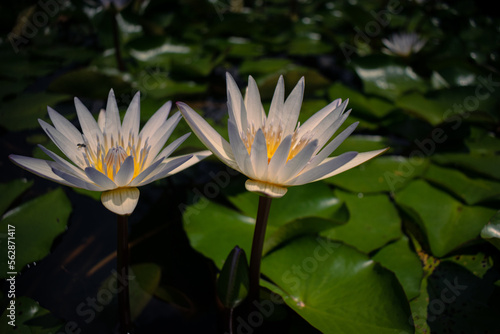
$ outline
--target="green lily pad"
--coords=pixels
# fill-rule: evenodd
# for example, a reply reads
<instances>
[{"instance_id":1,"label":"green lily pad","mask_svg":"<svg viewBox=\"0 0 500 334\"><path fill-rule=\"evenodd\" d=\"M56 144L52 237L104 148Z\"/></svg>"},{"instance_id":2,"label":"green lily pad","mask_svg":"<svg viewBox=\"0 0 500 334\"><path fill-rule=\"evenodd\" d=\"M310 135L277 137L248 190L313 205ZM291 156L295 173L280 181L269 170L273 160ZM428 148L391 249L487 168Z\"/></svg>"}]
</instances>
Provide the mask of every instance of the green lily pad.
<instances>
[{"instance_id":1,"label":"green lily pad","mask_svg":"<svg viewBox=\"0 0 500 334\"><path fill-rule=\"evenodd\" d=\"M376 254L373 259L395 273L405 292L408 300L411 300L420 294L420 287L423 276L423 270L421 261L415 251L411 248L407 237L404 236L400 239L384 247L379 251Z\"/></svg>"},{"instance_id":2,"label":"green lily pad","mask_svg":"<svg viewBox=\"0 0 500 334\"><path fill-rule=\"evenodd\" d=\"M11 301L15 301L14 305L15 309L14 315L15 319L15 327L8 323L13 319L7 316L11 314L9 309L5 310L1 317L0 332L7 334L7 333L30 334L50 334L68 330L72 332L78 328L77 323L72 321L66 323L52 315L48 310L40 306L37 302L30 298L24 296Z\"/></svg>"},{"instance_id":3,"label":"green lily pad","mask_svg":"<svg viewBox=\"0 0 500 334\"><path fill-rule=\"evenodd\" d=\"M412 333L413 329L408 321L410 310L404 292L393 274L381 267L365 255L350 247L321 238L307 236L295 240L265 257L262 264L262 272L278 287L274 289L294 311L323 333L400 333L405 331Z\"/></svg>"},{"instance_id":4,"label":"green lily pad","mask_svg":"<svg viewBox=\"0 0 500 334\"><path fill-rule=\"evenodd\" d=\"M401 65L397 64L389 57L374 56L355 59L352 62L354 69L363 82L364 86L364 91L369 94L377 95L388 98L390 100L394 100L405 92L412 91L426 92L428 84L413 71L411 67Z\"/></svg>"},{"instance_id":5,"label":"green lily pad","mask_svg":"<svg viewBox=\"0 0 500 334\"><path fill-rule=\"evenodd\" d=\"M262 59L245 59L239 68L241 75L246 78L248 75L252 75L255 78L277 72L281 71L293 62L287 59L277 58L264 58Z\"/></svg>"},{"instance_id":6,"label":"green lily pad","mask_svg":"<svg viewBox=\"0 0 500 334\"><path fill-rule=\"evenodd\" d=\"M455 169L439 167L438 165L431 164L425 173L424 178L431 182L443 187L465 200L466 203L470 205L475 204L500 195L500 182L496 182L483 179L474 179L470 178L461 172Z\"/></svg>"},{"instance_id":7,"label":"green lily pad","mask_svg":"<svg viewBox=\"0 0 500 334\"><path fill-rule=\"evenodd\" d=\"M473 155L497 155L500 151L500 139L494 135L494 133L486 131L481 128L477 127L471 127L471 134L469 138L465 139L465 143L468 148Z\"/></svg>"},{"instance_id":8,"label":"green lily pad","mask_svg":"<svg viewBox=\"0 0 500 334\"><path fill-rule=\"evenodd\" d=\"M70 202L62 190L59 188L30 201L6 213L0 223L0 234L15 238L16 239L0 238L0 248L5 249L15 241L15 264L8 262L9 258L5 256L0 259L0 267L9 269L1 272L0 277L5 278L8 272L18 272L27 264L42 259L49 254L53 242L56 237L65 231L67 224L68 218L71 212L71 206Z\"/></svg>"},{"instance_id":9,"label":"green lily pad","mask_svg":"<svg viewBox=\"0 0 500 334\"><path fill-rule=\"evenodd\" d=\"M426 237L432 254L438 257L442 257L463 245L477 238L482 229L485 224L494 213L494 210L488 208L477 206L466 206L449 195L431 186L423 180L416 180L395 195L396 202L412 219L415 223L419 225Z\"/></svg>"},{"instance_id":10,"label":"green lily pad","mask_svg":"<svg viewBox=\"0 0 500 334\"><path fill-rule=\"evenodd\" d=\"M24 94L18 98L1 105L0 112L0 125L10 131L19 131L38 128L39 126L38 119L44 118L47 114L47 106L53 107L58 103L67 100L70 96L58 94L36 93L34 94Z\"/></svg>"},{"instance_id":11,"label":"green lily pad","mask_svg":"<svg viewBox=\"0 0 500 334\"><path fill-rule=\"evenodd\" d=\"M395 104L407 112L416 116L423 119L432 125L437 125L444 121L443 117L445 110L440 103L427 98L419 92L412 92L412 93L401 96L396 99Z\"/></svg>"},{"instance_id":12,"label":"green lily pad","mask_svg":"<svg viewBox=\"0 0 500 334\"><path fill-rule=\"evenodd\" d=\"M341 200L333 195L329 187L321 182L316 182L297 187L290 187L284 197L277 199L273 199L271 206L268 222L268 226L280 226L292 221L308 217L315 217L327 219L332 219L342 204ZM244 192L237 195L228 197L232 204L248 216L255 216L258 208L258 201L259 195L251 192Z\"/></svg>"},{"instance_id":13,"label":"green lily pad","mask_svg":"<svg viewBox=\"0 0 500 334\"><path fill-rule=\"evenodd\" d=\"M67 94L71 96L76 96L80 98L87 97L87 98L102 99L107 97L110 89L113 88L116 96L132 91L130 84L125 81L121 76L117 75L112 76L92 69L79 69L64 74L52 81L49 87L50 91L58 93Z\"/></svg>"},{"instance_id":14,"label":"green lily pad","mask_svg":"<svg viewBox=\"0 0 500 334\"><path fill-rule=\"evenodd\" d=\"M484 227L481 231L481 237L486 240L492 244L498 249L500 250L500 211L493 216L488 224L484 226Z\"/></svg>"},{"instance_id":15,"label":"green lily pad","mask_svg":"<svg viewBox=\"0 0 500 334\"><path fill-rule=\"evenodd\" d=\"M353 246L362 251L367 253L379 248L391 241L401 237L401 222L397 211L387 195L383 194L361 194L361 196L336 189L334 194L339 198L345 201L349 214L349 219L347 224L329 229L320 234L334 240L339 240Z\"/></svg>"},{"instance_id":16,"label":"green lily pad","mask_svg":"<svg viewBox=\"0 0 500 334\"><path fill-rule=\"evenodd\" d=\"M0 184L0 193L3 195L0 199L0 217L5 211L14 201L17 198L25 191L33 185L33 181L29 181L29 182L25 179L17 179L9 182Z\"/></svg>"},{"instance_id":17,"label":"green lily pad","mask_svg":"<svg viewBox=\"0 0 500 334\"><path fill-rule=\"evenodd\" d=\"M251 251L251 246L255 223L255 219L237 212L221 205L212 202L202 197L197 203L187 207L183 215L184 228L188 236L190 243L193 248L207 257L213 260L218 267L222 268L227 256L234 247L238 246L244 250L248 256ZM266 235L273 231L273 226L268 226Z\"/></svg>"},{"instance_id":18,"label":"green lily pad","mask_svg":"<svg viewBox=\"0 0 500 334\"><path fill-rule=\"evenodd\" d=\"M445 153L441 154L436 154L432 156L432 160L439 164L444 165L460 166L464 168L484 175L490 177L500 180L500 168L497 167L500 166L500 155L492 156L472 155L461 153Z\"/></svg>"},{"instance_id":19,"label":"green lily pad","mask_svg":"<svg viewBox=\"0 0 500 334\"><path fill-rule=\"evenodd\" d=\"M369 193L385 191L388 192L394 192L404 187L413 179L422 175L430 163L427 159L414 157L412 158L407 158L400 156L382 156L371 160L357 167L325 180L326 182L353 192Z\"/></svg>"},{"instance_id":20,"label":"green lily pad","mask_svg":"<svg viewBox=\"0 0 500 334\"><path fill-rule=\"evenodd\" d=\"M336 82L329 88L328 93L331 100L338 98L342 98L342 100L349 98L348 108L352 108L355 115L362 114L370 117L383 118L395 109L395 106L391 103L387 102L386 100L375 97L367 97L359 92L348 87L339 82Z\"/></svg>"}]
</instances>

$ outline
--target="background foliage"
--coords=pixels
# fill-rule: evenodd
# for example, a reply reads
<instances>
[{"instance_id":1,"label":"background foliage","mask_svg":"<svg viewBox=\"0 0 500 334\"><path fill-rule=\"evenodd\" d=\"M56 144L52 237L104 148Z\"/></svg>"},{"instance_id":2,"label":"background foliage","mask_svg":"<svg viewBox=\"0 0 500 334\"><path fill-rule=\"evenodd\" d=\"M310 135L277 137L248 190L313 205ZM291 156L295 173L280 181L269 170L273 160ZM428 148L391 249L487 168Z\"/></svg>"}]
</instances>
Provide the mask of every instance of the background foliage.
<instances>
[{"instance_id":1,"label":"background foliage","mask_svg":"<svg viewBox=\"0 0 500 334\"><path fill-rule=\"evenodd\" d=\"M359 128L334 154L391 147L388 153L357 168L321 182L294 188L272 205L263 263L266 291L281 296L272 303L272 312L261 312L266 322L254 326L258 319L242 319L252 331L270 333L494 333L500 330L496 317L500 311L499 233L500 175L499 69L500 19L489 1L300 1L292 0L240 1L234 0L132 1L118 14L94 1L41 0L0 3L0 149L2 153L0 183L0 277L6 278L6 225L16 225L16 264L17 328L7 325L6 311L0 322L1 333L112 332L116 322L116 301L107 288L114 276L115 218L103 208L95 194L58 186L15 167L6 157L12 153L45 158L37 143L57 151L38 125L37 118L48 120L46 109L49 105L77 123L72 99L76 95L97 115L112 87L123 112L137 90L141 90L141 118L143 122L168 99L183 100L203 114L221 134L227 134L224 73L229 70L243 89L249 74L256 78L267 110L279 75L284 75L288 93L302 75L306 79L306 94L300 118L301 123L335 98L350 99L351 116L343 127L360 120ZM223 327L214 282L229 252L237 245L249 253L258 197L244 191L243 178L211 158L184 172L140 190L142 199L131 218L132 302L137 331L147 333L218 333ZM404 59L382 53L382 38L399 31L415 31L429 41L420 52ZM112 36L116 17L124 69L119 70ZM202 149L200 141L192 134L178 153ZM190 131L181 121L173 138ZM2 306L7 306L8 283L4 281Z\"/></svg>"}]
</instances>

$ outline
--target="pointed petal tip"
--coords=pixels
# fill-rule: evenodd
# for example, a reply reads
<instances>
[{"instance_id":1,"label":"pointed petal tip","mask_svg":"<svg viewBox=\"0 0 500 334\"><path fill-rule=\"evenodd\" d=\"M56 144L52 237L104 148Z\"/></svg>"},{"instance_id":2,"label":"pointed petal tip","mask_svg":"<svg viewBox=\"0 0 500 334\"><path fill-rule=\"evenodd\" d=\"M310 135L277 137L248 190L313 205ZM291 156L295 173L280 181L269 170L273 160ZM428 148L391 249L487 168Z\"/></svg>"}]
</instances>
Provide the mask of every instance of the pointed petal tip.
<instances>
[{"instance_id":1,"label":"pointed petal tip","mask_svg":"<svg viewBox=\"0 0 500 334\"><path fill-rule=\"evenodd\" d=\"M284 196L287 192L287 188L280 186L268 183L248 179L245 183L245 187L248 191L257 193L273 198L280 198Z\"/></svg>"},{"instance_id":2,"label":"pointed petal tip","mask_svg":"<svg viewBox=\"0 0 500 334\"><path fill-rule=\"evenodd\" d=\"M140 191L136 188L119 188L112 190L103 192L101 196L101 201L104 206L109 210L119 215L130 215L134 210L137 205L139 199Z\"/></svg>"}]
</instances>

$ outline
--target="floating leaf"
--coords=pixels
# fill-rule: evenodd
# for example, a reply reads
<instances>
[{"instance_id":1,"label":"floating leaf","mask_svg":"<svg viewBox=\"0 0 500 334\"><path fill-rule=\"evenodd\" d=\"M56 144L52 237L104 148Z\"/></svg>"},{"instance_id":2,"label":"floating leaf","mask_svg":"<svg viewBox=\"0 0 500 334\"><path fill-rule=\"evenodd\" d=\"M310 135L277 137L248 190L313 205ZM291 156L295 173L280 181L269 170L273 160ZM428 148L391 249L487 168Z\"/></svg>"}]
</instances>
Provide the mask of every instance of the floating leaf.
<instances>
[{"instance_id":1,"label":"floating leaf","mask_svg":"<svg viewBox=\"0 0 500 334\"><path fill-rule=\"evenodd\" d=\"M380 194L358 195L341 191L337 189L334 194L339 198L345 201L349 214L349 221L344 225L335 227L329 230L322 232L322 235L334 240L340 240L355 247L364 252L369 252L381 247L390 241L401 237L401 223L396 209L386 194Z\"/></svg>"},{"instance_id":2,"label":"floating leaf","mask_svg":"<svg viewBox=\"0 0 500 334\"><path fill-rule=\"evenodd\" d=\"M396 107L391 103L390 103L385 100L375 97L370 98L346 86L339 82L336 82L329 88L328 93L331 100L341 98L342 100L349 99L348 107L353 109L353 113L357 115L361 114L372 117L381 118L389 114Z\"/></svg>"},{"instance_id":3,"label":"floating leaf","mask_svg":"<svg viewBox=\"0 0 500 334\"><path fill-rule=\"evenodd\" d=\"M25 191L33 185L33 181L29 181L29 182L25 179L16 179L18 180L13 180L7 183L0 184L0 193L3 195L0 198L0 217L4 213L7 208L11 205L13 201Z\"/></svg>"},{"instance_id":4,"label":"floating leaf","mask_svg":"<svg viewBox=\"0 0 500 334\"><path fill-rule=\"evenodd\" d=\"M24 94L18 98L3 104L0 109L0 126L1 126L11 131L18 131L30 129L34 129L39 127L38 119L44 118L47 114L47 106L53 107L58 103L68 99L67 95L41 93L36 93L34 94Z\"/></svg>"},{"instance_id":5,"label":"floating leaf","mask_svg":"<svg viewBox=\"0 0 500 334\"><path fill-rule=\"evenodd\" d=\"M408 94L398 97L395 102L396 105L409 113L421 118L428 122L432 125L436 125L441 123L444 121L443 117L445 110L440 103L439 103L427 98L417 91L412 93Z\"/></svg>"},{"instance_id":6,"label":"floating leaf","mask_svg":"<svg viewBox=\"0 0 500 334\"><path fill-rule=\"evenodd\" d=\"M474 179L470 178L461 172L455 169L439 167L439 166L431 164L425 173L424 178L449 190L456 195L465 200L466 203L472 205L490 198L500 195L500 182L496 182L478 178Z\"/></svg>"},{"instance_id":7,"label":"floating leaf","mask_svg":"<svg viewBox=\"0 0 500 334\"><path fill-rule=\"evenodd\" d=\"M132 90L129 83L125 82L123 78L117 75L111 76L92 69L79 69L64 74L52 81L49 87L50 91L67 94L81 98L85 97L97 99L104 99L108 94L110 89L113 88L118 99L119 99L122 93L130 92Z\"/></svg>"},{"instance_id":8,"label":"floating leaf","mask_svg":"<svg viewBox=\"0 0 500 334\"><path fill-rule=\"evenodd\" d=\"M369 94L373 94L385 97L391 100L393 100L400 96L405 92L415 90L424 93L427 89L427 83L414 72L410 67L397 64L389 57L378 57L366 57L353 60L352 63L356 72L363 82L364 86L364 91Z\"/></svg>"},{"instance_id":9,"label":"floating leaf","mask_svg":"<svg viewBox=\"0 0 500 334\"><path fill-rule=\"evenodd\" d=\"M481 237L486 240L492 244L497 248L500 250L500 211L493 216L488 224L484 226L484 227L481 231Z\"/></svg>"},{"instance_id":10,"label":"floating leaf","mask_svg":"<svg viewBox=\"0 0 500 334\"><path fill-rule=\"evenodd\" d=\"M416 252L411 248L407 237L405 235L400 239L384 247L376 253L373 259L395 273L405 292L409 301L420 294L420 287L423 276L422 264Z\"/></svg>"},{"instance_id":11,"label":"floating leaf","mask_svg":"<svg viewBox=\"0 0 500 334\"><path fill-rule=\"evenodd\" d=\"M14 310L15 327L8 323L13 319L7 316L11 314L9 309L5 310L1 317L0 329L0 333L36 334L46 334L59 333L60 331L75 331L79 328L76 322L69 322L65 324L59 319L54 316L46 309L40 306L39 303L27 297L15 298Z\"/></svg>"},{"instance_id":12,"label":"floating leaf","mask_svg":"<svg viewBox=\"0 0 500 334\"><path fill-rule=\"evenodd\" d=\"M12 267L8 266L8 257L5 256L0 259L0 268L10 268L1 272L0 277L5 278L6 272L18 272L27 264L42 259L49 254L53 242L56 237L65 231L71 208L70 202L62 190L59 188L30 201L6 213L0 223L0 234L16 237L13 240L17 246L15 249L15 265ZM8 238L0 238L0 245L1 249L7 249Z\"/></svg>"},{"instance_id":13,"label":"floating leaf","mask_svg":"<svg viewBox=\"0 0 500 334\"><path fill-rule=\"evenodd\" d=\"M472 155L461 153L446 153L444 154L436 154L432 156L432 160L442 165L457 165L464 168L484 175L490 177L500 180L500 168L497 167L500 166L500 156L492 156Z\"/></svg>"},{"instance_id":14,"label":"floating leaf","mask_svg":"<svg viewBox=\"0 0 500 334\"><path fill-rule=\"evenodd\" d=\"M478 206L466 206L449 195L431 186L423 180L416 180L411 183L405 188L396 194L395 199L397 204L411 217L414 222L418 224L425 235L429 244L432 254L438 257L442 257L459 247L477 238L481 230L485 224L494 213L494 210Z\"/></svg>"},{"instance_id":15,"label":"floating leaf","mask_svg":"<svg viewBox=\"0 0 500 334\"><path fill-rule=\"evenodd\" d=\"M400 156L382 156L364 163L357 167L325 180L326 182L348 190L354 192L368 193L385 191L390 192L394 192L402 188L406 185L413 179L420 176L425 170L429 164L428 159L419 158L415 157L411 158L407 158Z\"/></svg>"},{"instance_id":16,"label":"floating leaf","mask_svg":"<svg viewBox=\"0 0 500 334\"><path fill-rule=\"evenodd\" d=\"M262 273L280 288L274 289L292 309L323 333L400 333L404 331L412 333L413 329L408 321L410 314L409 306L403 291L393 274L381 267L365 255L350 247L321 238L309 236L297 239L263 258Z\"/></svg>"}]
</instances>

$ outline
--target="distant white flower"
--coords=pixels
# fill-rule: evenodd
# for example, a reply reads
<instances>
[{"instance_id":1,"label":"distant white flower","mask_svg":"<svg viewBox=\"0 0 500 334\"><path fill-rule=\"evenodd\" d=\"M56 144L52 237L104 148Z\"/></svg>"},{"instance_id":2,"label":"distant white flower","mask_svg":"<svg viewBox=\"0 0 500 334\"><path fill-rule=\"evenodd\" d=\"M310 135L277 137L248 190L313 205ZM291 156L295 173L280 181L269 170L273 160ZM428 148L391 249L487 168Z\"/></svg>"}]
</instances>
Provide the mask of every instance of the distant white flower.
<instances>
[{"instance_id":1,"label":"distant white flower","mask_svg":"<svg viewBox=\"0 0 500 334\"><path fill-rule=\"evenodd\" d=\"M225 164L247 176L246 189L272 197L282 197L290 186L301 185L330 177L352 168L382 153L385 149L362 153L348 152L335 157L328 157L354 130L358 122L351 125L331 141L327 143L349 115L350 111L344 112L347 102L337 99L315 114L304 125L297 124L304 91L304 81L302 77L285 102L284 95L285 91L283 77L280 76L267 117L261 102L259 91L254 80L251 76L244 101L234 79L227 73L227 86L229 119L228 123L229 143L216 132L198 113L182 102L177 103L187 123L205 145Z\"/></svg>"},{"instance_id":2,"label":"distant white flower","mask_svg":"<svg viewBox=\"0 0 500 334\"><path fill-rule=\"evenodd\" d=\"M55 161L50 161L15 155L9 156L12 161L21 167L37 175L67 186L96 191L103 191L101 198L103 205L111 211L121 215L131 214L137 205L139 194L137 187L142 186L164 177L172 175L190 166L211 154L209 151L169 158L170 154L188 137L189 133L175 140L162 150L162 148L174 130L181 117L179 111L167 120L171 105L170 101L161 107L149 120L140 132L140 93L135 94L121 123L118 109L113 90L110 90L106 110L101 110L97 121L79 99L75 98L76 110L83 134L65 118L49 107L48 113L54 127L40 119L41 126L50 138L71 162L60 157L53 152L40 145L41 149Z\"/></svg>"},{"instance_id":3,"label":"distant white flower","mask_svg":"<svg viewBox=\"0 0 500 334\"><path fill-rule=\"evenodd\" d=\"M383 44L387 47L382 50L386 53L406 57L413 53L419 52L426 43L427 41L419 36L418 34L411 32L413 33L395 33L391 35L388 39L382 39Z\"/></svg>"}]
</instances>

